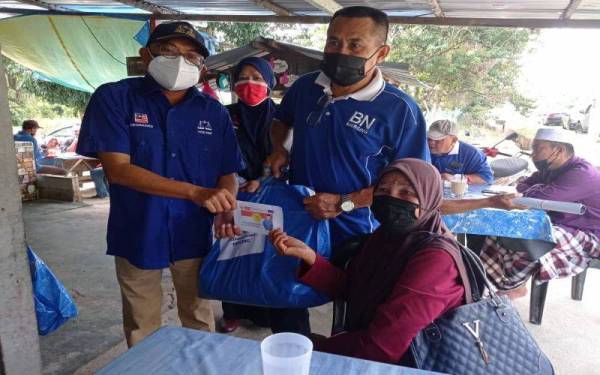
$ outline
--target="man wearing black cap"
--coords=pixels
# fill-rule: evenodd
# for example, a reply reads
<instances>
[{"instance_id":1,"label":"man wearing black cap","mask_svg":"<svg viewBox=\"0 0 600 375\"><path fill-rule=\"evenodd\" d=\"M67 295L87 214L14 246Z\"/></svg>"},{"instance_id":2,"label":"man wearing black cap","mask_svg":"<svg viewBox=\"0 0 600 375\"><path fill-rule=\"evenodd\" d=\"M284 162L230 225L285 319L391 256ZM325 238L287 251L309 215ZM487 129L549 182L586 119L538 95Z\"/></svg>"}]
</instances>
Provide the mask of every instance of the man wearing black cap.
<instances>
[{"instance_id":1,"label":"man wearing black cap","mask_svg":"<svg viewBox=\"0 0 600 375\"><path fill-rule=\"evenodd\" d=\"M116 271L122 294L124 332L130 347L161 326L161 277L163 268L170 267L177 295L179 316L184 327L214 331L214 319L209 302L198 298L198 271L201 260L211 246L213 215L216 215L217 236L232 235L240 230L232 225L231 212L236 206L237 183L235 173L244 168L230 120L225 108L217 101L201 93L194 87L199 81L208 52L200 35L188 22L161 23L152 33L146 46L139 51L149 73L143 78L131 78L101 86L91 98L84 117L77 149L78 154L99 157L110 182L110 211L107 234L108 254L115 256Z\"/></svg>"},{"instance_id":2,"label":"man wearing black cap","mask_svg":"<svg viewBox=\"0 0 600 375\"><path fill-rule=\"evenodd\" d=\"M36 173L41 174L66 175L67 171L62 168L49 165L44 165L45 158L35 138L37 131L40 127L37 121L31 119L23 121L21 131L14 135L14 140L18 142L30 142L33 144L35 161Z\"/></svg>"}]
</instances>

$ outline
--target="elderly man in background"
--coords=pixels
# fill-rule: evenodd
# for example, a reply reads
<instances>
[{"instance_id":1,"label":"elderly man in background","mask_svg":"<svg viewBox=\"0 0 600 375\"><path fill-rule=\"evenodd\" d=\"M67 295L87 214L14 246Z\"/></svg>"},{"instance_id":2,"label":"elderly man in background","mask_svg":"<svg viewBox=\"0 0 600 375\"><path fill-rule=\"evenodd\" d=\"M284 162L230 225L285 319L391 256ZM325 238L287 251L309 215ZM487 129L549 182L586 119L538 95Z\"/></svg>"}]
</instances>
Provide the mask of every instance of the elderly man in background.
<instances>
[{"instance_id":1,"label":"elderly man in background","mask_svg":"<svg viewBox=\"0 0 600 375\"><path fill-rule=\"evenodd\" d=\"M538 130L533 143L532 159L538 171L517 186L517 190L526 197L548 200L580 203L588 207L583 215L549 212L554 228L557 245L549 252L536 261L531 260L526 252L516 252L505 248L492 238L487 239L482 249L481 256L491 280L500 289L506 291L510 298L517 298L526 295L525 281L534 274L539 273L540 282L546 282L552 279L573 276L585 270L591 258L600 257L600 172L586 160L576 156L568 132L561 129L543 128Z\"/></svg>"},{"instance_id":2,"label":"elderly man in background","mask_svg":"<svg viewBox=\"0 0 600 375\"><path fill-rule=\"evenodd\" d=\"M473 146L458 139L458 128L457 124L449 120L439 120L432 123L428 131L428 142L431 154L432 163L438 170L444 180L450 180L455 174L465 175L469 184L491 184L493 181L493 174L485 156L482 152Z\"/></svg>"}]
</instances>

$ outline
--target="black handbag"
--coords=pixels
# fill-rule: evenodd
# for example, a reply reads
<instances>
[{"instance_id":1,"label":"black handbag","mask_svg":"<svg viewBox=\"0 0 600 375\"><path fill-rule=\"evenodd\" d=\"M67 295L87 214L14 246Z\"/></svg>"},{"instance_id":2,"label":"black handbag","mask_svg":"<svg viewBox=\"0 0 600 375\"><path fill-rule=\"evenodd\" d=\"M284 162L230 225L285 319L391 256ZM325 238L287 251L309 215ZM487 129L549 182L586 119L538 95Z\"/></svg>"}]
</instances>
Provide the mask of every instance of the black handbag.
<instances>
[{"instance_id":1,"label":"black handbag","mask_svg":"<svg viewBox=\"0 0 600 375\"><path fill-rule=\"evenodd\" d=\"M516 310L506 297L497 295L487 279L483 265L477 255L467 248L461 246L460 254L451 254L455 260L465 289L466 304L446 313L424 329L420 331L411 344L409 351L414 367L421 369L456 375L554 375L554 370L549 360L541 350L526 328ZM484 285L489 292L489 296L483 297Z\"/></svg>"}]
</instances>

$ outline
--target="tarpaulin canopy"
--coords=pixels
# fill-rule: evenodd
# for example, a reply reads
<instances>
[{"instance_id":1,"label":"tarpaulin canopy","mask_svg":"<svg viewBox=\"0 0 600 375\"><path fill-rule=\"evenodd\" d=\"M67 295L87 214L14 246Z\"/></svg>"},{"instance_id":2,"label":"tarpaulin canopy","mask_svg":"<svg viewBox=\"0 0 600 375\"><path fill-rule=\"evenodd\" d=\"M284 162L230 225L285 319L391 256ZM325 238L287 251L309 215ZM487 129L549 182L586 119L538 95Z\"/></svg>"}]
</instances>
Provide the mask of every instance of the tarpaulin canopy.
<instances>
[{"instance_id":1,"label":"tarpaulin canopy","mask_svg":"<svg viewBox=\"0 0 600 375\"><path fill-rule=\"evenodd\" d=\"M3 54L12 60L37 72L44 78L68 87L92 93L100 84L121 79L127 77L126 56L136 56L141 45L135 36L144 31L146 22L142 20L134 20L122 18L87 16L83 17L55 15L33 15L0 20L0 42Z\"/></svg>"},{"instance_id":2,"label":"tarpaulin canopy","mask_svg":"<svg viewBox=\"0 0 600 375\"><path fill-rule=\"evenodd\" d=\"M175 19L180 20L258 22L315 23L328 23L331 15L340 8L353 5L368 5L386 12L390 17L390 22L395 23L476 26L529 27L571 27L600 28L600 0L393 0L232 0L205 1L185 0L0 0L0 17L6 17L17 14L22 15L38 13L59 14L73 13L104 14L120 13L142 17L153 17L158 20Z\"/></svg>"}]
</instances>

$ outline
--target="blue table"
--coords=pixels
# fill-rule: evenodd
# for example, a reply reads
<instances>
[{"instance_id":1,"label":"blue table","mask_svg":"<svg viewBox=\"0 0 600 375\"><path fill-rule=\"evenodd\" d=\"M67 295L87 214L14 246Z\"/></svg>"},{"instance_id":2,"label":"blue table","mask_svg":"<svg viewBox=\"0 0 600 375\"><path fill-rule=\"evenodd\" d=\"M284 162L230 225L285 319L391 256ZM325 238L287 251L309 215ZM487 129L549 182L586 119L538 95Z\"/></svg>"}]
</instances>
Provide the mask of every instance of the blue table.
<instances>
[{"instance_id":1,"label":"blue table","mask_svg":"<svg viewBox=\"0 0 600 375\"><path fill-rule=\"evenodd\" d=\"M97 373L101 375L129 375L174 374L190 375L194 374L211 375L262 375L262 366L260 352L260 342L236 337L176 327L164 327L159 330L128 351ZM313 352L310 375L342 375L362 374L411 375L433 375L438 373L414 369L317 352Z\"/></svg>"},{"instance_id":2,"label":"blue table","mask_svg":"<svg viewBox=\"0 0 600 375\"><path fill-rule=\"evenodd\" d=\"M499 242L506 248L515 251L527 251L531 259L536 260L553 249L556 244L551 220L544 210L515 210L511 211L487 208L456 214L442 216L443 220L447 227L455 234L467 234L497 237ZM469 193L463 198L470 199L483 198L482 190L490 189L490 186L469 186ZM451 199L449 190L445 188L444 195L446 199Z\"/></svg>"},{"instance_id":3,"label":"blue table","mask_svg":"<svg viewBox=\"0 0 600 375\"><path fill-rule=\"evenodd\" d=\"M454 233L469 234L513 238L528 240L539 240L554 244L555 242L551 220L544 210L515 210L511 211L487 208L456 214L443 216L443 220L448 228ZM469 186L469 192L464 198L475 199L484 197L480 190L489 189L491 186ZM448 191L443 194L448 198Z\"/></svg>"}]
</instances>

